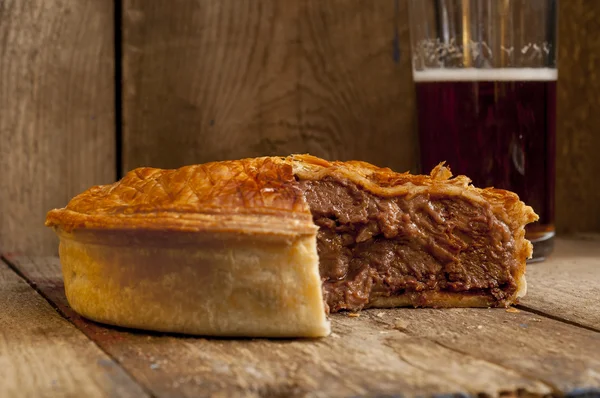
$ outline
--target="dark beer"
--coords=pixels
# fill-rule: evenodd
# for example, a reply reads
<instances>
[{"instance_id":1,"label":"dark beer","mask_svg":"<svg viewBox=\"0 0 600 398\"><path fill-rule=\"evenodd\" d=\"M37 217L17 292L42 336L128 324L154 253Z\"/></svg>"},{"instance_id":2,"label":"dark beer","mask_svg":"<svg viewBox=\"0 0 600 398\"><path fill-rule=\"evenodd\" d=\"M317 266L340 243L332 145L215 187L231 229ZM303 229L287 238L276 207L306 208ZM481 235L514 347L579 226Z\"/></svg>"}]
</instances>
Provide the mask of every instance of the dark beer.
<instances>
[{"instance_id":1,"label":"dark beer","mask_svg":"<svg viewBox=\"0 0 600 398\"><path fill-rule=\"evenodd\" d=\"M540 220L528 226L527 236L534 244L534 258L544 258L552 249L552 239L554 232L555 117L556 109L556 69L462 69L415 72L418 107L422 171L427 172L441 161L446 161L454 174L468 175L476 186L501 188L513 191L540 216Z\"/></svg>"}]
</instances>

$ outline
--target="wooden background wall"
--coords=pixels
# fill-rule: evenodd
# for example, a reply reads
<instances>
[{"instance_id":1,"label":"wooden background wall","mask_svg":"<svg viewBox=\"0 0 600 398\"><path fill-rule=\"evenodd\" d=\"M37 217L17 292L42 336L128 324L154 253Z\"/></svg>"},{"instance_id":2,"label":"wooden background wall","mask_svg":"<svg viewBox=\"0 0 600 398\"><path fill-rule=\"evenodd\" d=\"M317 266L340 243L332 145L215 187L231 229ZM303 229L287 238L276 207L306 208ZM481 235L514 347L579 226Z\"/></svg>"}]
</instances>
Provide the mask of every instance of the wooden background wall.
<instances>
[{"instance_id":1,"label":"wooden background wall","mask_svg":"<svg viewBox=\"0 0 600 398\"><path fill-rule=\"evenodd\" d=\"M115 111L113 31L114 22L113 1L99 0L0 0L0 249L30 253L56 253L57 242L51 231L44 227L45 212L54 207L62 207L74 195L93 184L112 182L115 178Z\"/></svg>"},{"instance_id":2,"label":"wooden background wall","mask_svg":"<svg viewBox=\"0 0 600 398\"><path fill-rule=\"evenodd\" d=\"M198 0L2 0L0 8L0 249L36 254L55 253L57 239L42 225L48 209L64 206L70 197L91 185L113 181L119 173L141 165L166 167L238 157L305 152L336 159L359 158L402 171L417 171L417 149L413 85L410 71L406 0ZM557 183L557 223L560 232L600 231L600 94L600 1L564 0L560 2L560 49L559 53Z\"/></svg>"}]
</instances>

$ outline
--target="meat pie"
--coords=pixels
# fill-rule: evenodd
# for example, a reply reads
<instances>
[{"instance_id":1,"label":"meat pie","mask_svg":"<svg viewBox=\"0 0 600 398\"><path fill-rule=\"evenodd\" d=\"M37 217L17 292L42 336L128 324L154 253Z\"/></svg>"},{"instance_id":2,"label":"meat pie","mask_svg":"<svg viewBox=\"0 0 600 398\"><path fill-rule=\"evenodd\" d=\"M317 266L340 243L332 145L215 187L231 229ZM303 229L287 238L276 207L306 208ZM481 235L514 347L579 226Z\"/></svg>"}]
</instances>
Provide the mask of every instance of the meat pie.
<instances>
[{"instance_id":1,"label":"meat pie","mask_svg":"<svg viewBox=\"0 0 600 398\"><path fill-rule=\"evenodd\" d=\"M137 168L114 184L93 187L72 199L65 208L49 211L45 224L54 228L60 239L59 251L68 301L75 311L93 320L126 327L204 335L283 337L326 336L330 331L327 313L375 307L471 307L508 306L526 293L525 266L533 247L525 238L525 225L538 219L536 214L511 191L473 187L466 176L451 177L450 169L440 164L428 176L398 173L360 161L331 162L309 155L293 155L286 157L265 157L194 165L172 170Z\"/></svg>"}]
</instances>

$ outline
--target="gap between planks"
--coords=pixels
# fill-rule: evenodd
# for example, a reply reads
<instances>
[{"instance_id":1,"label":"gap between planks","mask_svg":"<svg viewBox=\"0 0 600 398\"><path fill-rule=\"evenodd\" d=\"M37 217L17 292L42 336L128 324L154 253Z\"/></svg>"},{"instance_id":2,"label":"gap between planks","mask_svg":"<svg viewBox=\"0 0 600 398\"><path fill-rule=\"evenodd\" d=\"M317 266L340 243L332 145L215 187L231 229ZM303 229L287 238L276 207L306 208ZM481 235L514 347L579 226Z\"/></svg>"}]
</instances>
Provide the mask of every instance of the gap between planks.
<instances>
[{"instance_id":1,"label":"gap between planks","mask_svg":"<svg viewBox=\"0 0 600 398\"><path fill-rule=\"evenodd\" d=\"M594 331L600 332L600 310L597 305L600 300L600 234L589 234L584 236L576 236L556 239L554 253L543 262L528 265L526 278L529 286L527 295L521 300L518 308L551 318L572 325Z\"/></svg>"},{"instance_id":2,"label":"gap between planks","mask_svg":"<svg viewBox=\"0 0 600 398\"><path fill-rule=\"evenodd\" d=\"M518 304L513 307L519 310L524 311L540 316L560 322L573 326L581 328L595 332L600 333L600 328L585 325L556 315L550 314L546 312L532 308L526 305Z\"/></svg>"}]
</instances>

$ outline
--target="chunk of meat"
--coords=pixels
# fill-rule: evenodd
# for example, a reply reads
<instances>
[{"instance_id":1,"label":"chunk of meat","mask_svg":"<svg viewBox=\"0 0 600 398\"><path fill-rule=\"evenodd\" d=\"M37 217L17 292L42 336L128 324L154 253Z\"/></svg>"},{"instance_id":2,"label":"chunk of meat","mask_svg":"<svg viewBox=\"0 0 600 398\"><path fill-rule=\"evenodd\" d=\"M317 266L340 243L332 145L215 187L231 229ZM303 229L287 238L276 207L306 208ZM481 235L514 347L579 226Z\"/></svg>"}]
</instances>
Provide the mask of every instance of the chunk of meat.
<instances>
[{"instance_id":1,"label":"chunk of meat","mask_svg":"<svg viewBox=\"0 0 600 398\"><path fill-rule=\"evenodd\" d=\"M436 197L429 194L422 194L409 197L383 198L367 192L349 181L328 177L319 181L301 180L299 184L305 195L315 222L320 227L317 242L325 301L330 311L363 309L374 297L384 297L428 291L479 292L485 291L499 303L515 291L516 287L511 271L515 261L513 254L514 241L507 226L496 218L489 207L484 204L474 204L462 198Z\"/></svg>"}]
</instances>

